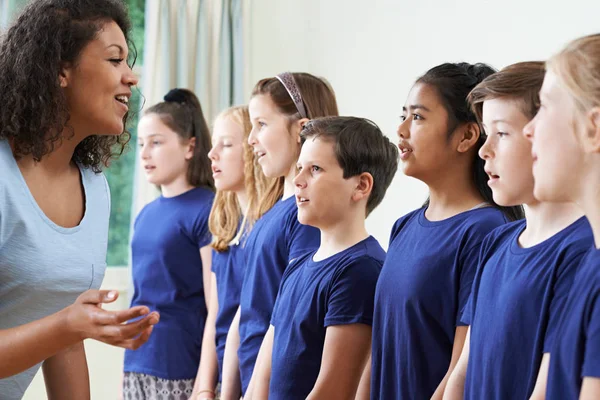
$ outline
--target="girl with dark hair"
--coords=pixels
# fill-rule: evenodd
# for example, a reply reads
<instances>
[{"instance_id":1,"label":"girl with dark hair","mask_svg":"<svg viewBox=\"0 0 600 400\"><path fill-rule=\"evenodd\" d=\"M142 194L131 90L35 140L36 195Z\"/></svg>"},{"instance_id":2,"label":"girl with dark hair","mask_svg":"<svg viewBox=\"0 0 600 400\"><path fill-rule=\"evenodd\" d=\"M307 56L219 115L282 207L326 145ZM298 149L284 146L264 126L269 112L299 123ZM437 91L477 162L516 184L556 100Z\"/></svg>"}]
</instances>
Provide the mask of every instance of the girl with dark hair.
<instances>
[{"instance_id":1,"label":"girl with dark hair","mask_svg":"<svg viewBox=\"0 0 600 400\"><path fill-rule=\"evenodd\" d=\"M142 350L125 352L123 389L124 399L188 398L192 393L194 381L199 364L202 338L207 315L211 268L211 238L208 222L214 196L214 186L210 161L207 155L211 148L211 137L198 99L191 91L184 89L173 89L165 96L164 101L149 108L139 122L138 135L140 162L149 182L160 187L161 196L144 207L136 218L132 242L132 271L134 290L131 306L144 305L161 313L162 323L155 328L152 336Z\"/></svg>"},{"instance_id":2,"label":"girl with dark hair","mask_svg":"<svg viewBox=\"0 0 600 400\"><path fill-rule=\"evenodd\" d=\"M153 324L159 322L156 313L126 326L121 323L149 312L146 306L119 312L106 312L100 304L115 301L117 293L87 289L98 289L105 273L110 203L109 187L101 171L111 158L120 155L130 136L125 130L132 87L138 82L127 61L129 24L127 13L121 2L116 0L41 0L31 2L4 36L0 48L0 231L0 350L2 354L1 377L25 371L0 382L0 392L3 399L20 399L41 365L49 398L86 399L90 397L88 372L83 342L88 337L123 347L136 348L148 339Z\"/></svg>"},{"instance_id":3,"label":"girl with dark hair","mask_svg":"<svg viewBox=\"0 0 600 400\"><path fill-rule=\"evenodd\" d=\"M428 185L431 196L424 206L399 219L393 227L387 256L377 287L373 329L371 398L376 399L416 399L441 398L446 381L461 352L467 329L459 320L469 295L478 259L480 243L492 229L522 215L521 208L501 208L494 202L482 163L476 155L484 140L481 129L467 102L467 96L473 88L494 70L485 64L447 63L433 68L417 80L406 100L398 132L403 168L406 175L419 179Z\"/></svg>"}]
</instances>

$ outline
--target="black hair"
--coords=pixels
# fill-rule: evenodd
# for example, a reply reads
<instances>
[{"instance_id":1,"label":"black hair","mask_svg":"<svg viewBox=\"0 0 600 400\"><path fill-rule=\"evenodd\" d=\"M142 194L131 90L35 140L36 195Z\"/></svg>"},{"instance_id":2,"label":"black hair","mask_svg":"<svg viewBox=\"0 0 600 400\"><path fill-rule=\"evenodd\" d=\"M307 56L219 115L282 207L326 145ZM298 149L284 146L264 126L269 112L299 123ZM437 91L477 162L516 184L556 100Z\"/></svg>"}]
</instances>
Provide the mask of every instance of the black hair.
<instances>
[{"instance_id":1,"label":"black hair","mask_svg":"<svg viewBox=\"0 0 600 400\"><path fill-rule=\"evenodd\" d=\"M448 114L448 136L453 133L459 125L467 123L476 123L480 131L480 136L475 146L473 158L473 181L479 193L486 202L499 209L504 213L508 220L512 221L524 218L524 212L522 206L504 207L495 203L492 192L487 182L489 178L484 169L485 161L477 155L478 150L482 147L486 139L485 134L475 115L471 109L467 99L470 92L474 88L487 77L496 72L493 68L486 64L481 63L471 64L462 62L460 63L444 63L433 68L428 71L416 81L430 86L435 89L442 103ZM428 205L428 200L425 205Z\"/></svg>"},{"instance_id":2,"label":"black hair","mask_svg":"<svg viewBox=\"0 0 600 400\"><path fill-rule=\"evenodd\" d=\"M7 139L11 141L15 158L30 154L37 161L54 150L54 145L61 140L64 129L68 127L69 111L64 93L59 82L59 76L65 64L76 64L84 47L95 38L104 25L109 22L115 22L121 29L135 59L135 48L129 39L130 23L125 5L119 0L34 0L27 6L2 38L0 46L0 130L0 139ZM92 135L83 140L75 149L73 160L85 167L89 167L98 172L112 159L122 154L130 138L129 132L125 131L121 135L113 136ZM125 127L129 115L124 115Z\"/></svg>"}]
</instances>

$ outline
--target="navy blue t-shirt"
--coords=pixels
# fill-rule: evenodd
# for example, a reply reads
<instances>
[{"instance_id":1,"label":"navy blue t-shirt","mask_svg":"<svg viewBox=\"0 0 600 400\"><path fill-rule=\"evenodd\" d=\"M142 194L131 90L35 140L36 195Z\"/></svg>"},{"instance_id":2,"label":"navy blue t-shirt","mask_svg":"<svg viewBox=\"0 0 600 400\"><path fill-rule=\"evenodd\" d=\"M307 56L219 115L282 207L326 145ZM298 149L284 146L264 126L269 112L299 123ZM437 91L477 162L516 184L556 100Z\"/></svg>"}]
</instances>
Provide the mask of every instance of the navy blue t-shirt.
<instances>
[{"instance_id":1,"label":"navy blue t-shirt","mask_svg":"<svg viewBox=\"0 0 600 400\"><path fill-rule=\"evenodd\" d=\"M297 208L294 196L277 203L256 222L248 238L244 253L247 261L240 299L240 324L239 328L240 342L238 353L243 394L247 390L262 341L269 327L273 308L282 276L290 261L318 248L320 241L320 231L313 227L300 224L297 218Z\"/></svg>"},{"instance_id":2,"label":"navy blue t-shirt","mask_svg":"<svg viewBox=\"0 0 600 400\"><path fill-rule=\"evenodd\" d=\"M147 205L139 214L134 225L132 244L132 269L134 292L131 306L144 305L160 313L160 323L155 326L149 340L138 350L125 352L124 371L147 374L165 379L191 379L195 377L198 369L202 339L207 312L204 295L202 262L198 250L211 242L211 236L207 227L214 194L205 188L195 188L183 194L170 198L160 197Z\"/></svg>"},{"instance_id":3,"label":"navy blue t-shirt","mask_svg":"<svg viewBox=\"0 0 600 400\"><path fill-rule=\"evenodd\" d=\"M230 245L228 250L220 253L214 252L212 267L216 277L219 308L216 320L216 332L215 337L216 347L219 369L219 378L222 374L224 354L227 335L240 303L240 295L245 267L245 261L243 255L244 238L242 238L241 244Z\"/></svg>"},{"instance_id":4,"label":"navy blue t-shirt","mask_svg":"<svg viewBox=\"0 0 600 400\"><path fill-rule=\"evenodd\" d=\"M519 221L499 227L490 233L483 242L480 263L475 279L470 299L462 318L463 322L471 326L469 359L465 387L465 399L529 399L535 386L543 353L549 352L573 282L574 277L583 256L593 243L593 233L586 218L582 217L566 228L543 242L528 248L521 248L517 240L527 225L525 221Z\"/></svg>"},{"instance_id":5,"label":"navy blue t-shirt","mask_svg":"<svg viewBox=\"0 0 600 400\"><path fill-rule=\"evenodd\" d=\"M385 258L385 252L372 236L345 250L321 261L313 261L314 252L295 260L285 272L274 309L271 323L274 327L274 337L269 398L276 400L304 400L314 387L320 370L327 326L361 323L372 326L375 289L380 271Z\"/></svg>"},{"instance_id":6,"label":"navy blue t-shirt","mask_svg":"<svg viewBox=\"0 0 600 400\"><path fill-rule=\"evenodd\" d=\"M504 215L497 208L487 207L467 211L441 221L428 221L425 216L425 208L418 209L399 219L393 227L387 256L377 286L373 327L371 398L375 400L406 399L429 399L447 372L451 357L456 327L460 325L460 317L470 294L472 283L476 270L481 242L490 231L506 222Z\"/></svg>"},{"instance_id":7,"label":"navy blue t-shirt","mask_svg":"<svg viewBox=\"0 0 600 400\"><path fill-rule=\"evenodd\" d=\"M600 251L592 247L583 260L577 273L570 293L565 312L561 320L556 341L551 352L546 399L551 400L579 399L583 377L600 378Z\"/></svg>"}]
</instances>

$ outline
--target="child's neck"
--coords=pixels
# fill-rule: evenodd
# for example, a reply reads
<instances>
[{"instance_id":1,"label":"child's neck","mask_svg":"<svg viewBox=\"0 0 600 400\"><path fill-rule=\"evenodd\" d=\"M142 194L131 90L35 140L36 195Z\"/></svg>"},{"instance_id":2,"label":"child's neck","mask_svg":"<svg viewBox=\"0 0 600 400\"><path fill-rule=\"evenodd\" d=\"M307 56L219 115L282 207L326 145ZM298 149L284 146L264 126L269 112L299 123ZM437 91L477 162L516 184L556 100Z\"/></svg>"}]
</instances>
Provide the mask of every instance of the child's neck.
<instances>
[{"instance_id":1,"label":"child's neck","mask_svg":"<svg viewBox=\"0 0 600 400\"><path fill-rule=\"evenodd\" d=\"M329 226L320 228L321 236L321 243L319 248L313 258L316 261L323 260L349 248L365 239L369 236L365 226L365 218L364 213L354 213L357 215L346 215L343 220Z\"/></svg>"},{"instance_id":2,"label":"child's neck","mask_svg":"<svg viewBox=\"0 0 600 400\"><path fill-rule=\"evenodd\" d=\"M588 193L583 194L578 202L587 218L592 228L596 248L600 248L600 188L596 185L588 184L584 190ZM585 182L593 182L598 180L588 180Z\"/></svg>"},{"instance_id":3,"label":"child's neck","mask_svg":"<svg viewBox=\"0 0 600 400\"><path fill-rule=\"evenodd\" d=\"M295 164L293 165L288 173L285 177L284 185L284 189L282 197L282 201L289 198L295 194L295 186L293 181L297 173Z\"/></svg>"},{"instance_id":4,"label":"child's neck","mask_svg":"<svg viewBox=\"0 0 600 400\"><path fill-rule=\"evenodd\" d=\"M236 191L235 194L238 201L238 203L243 214L246 215L248 206L248 198L245 188L244 190Z\"/></svg>"},{"instance_id":5,"label":"child's neck","mask_svg":"<svg viewBox=\"0 0 600 400\"><path fill-rule=\"evenodd\" d=\"M534 246L548 239L563 230L583 216L583 211L575 203L561 203L538 202L526 205L526 227L518 239L520 246L526 248Z\"/></svg>"},{"instance_id":6,"label":"child's neck","mask_svg":"<svg viewBox=\"0 0 600 400\"><path fill-rule=\"evenodd\" d=\"M175 197L184 193L185 193L194 188L188 181L185 173L172 181L166 184L161 185L161 192L164 198L168 198Z\"/></svg>"},{"instance_id":7,"label":"child's neck","mask_svg":"<svg viewBox=\"0 0 600 400\"><path fill-rule=\"evenodd\" d=\"M446 219L484 204L484 200L474 185L470 180L463 180L450 178L433 185L429 185L430 192L429 205L425 214L428 220L433 221L438 221Z\"/></svg>"}]
</instances>

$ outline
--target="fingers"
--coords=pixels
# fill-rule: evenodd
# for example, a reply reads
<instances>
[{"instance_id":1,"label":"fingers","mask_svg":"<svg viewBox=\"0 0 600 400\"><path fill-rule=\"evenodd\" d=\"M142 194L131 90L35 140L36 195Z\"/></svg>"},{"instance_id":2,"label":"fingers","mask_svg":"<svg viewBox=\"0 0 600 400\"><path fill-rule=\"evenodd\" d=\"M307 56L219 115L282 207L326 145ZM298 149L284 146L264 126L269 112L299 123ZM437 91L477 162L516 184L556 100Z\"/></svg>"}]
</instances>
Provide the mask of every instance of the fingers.
<instances>
[{"instance_id":1,"label":"fingers","mask_svg":"<svg viewBox=\"0 0 600 400\"><path fill-rule=\"evenodd\" d=\"M89 304L110 303L115 301L118 297L118 292L113 290L88 290L79 296L76 302L80 303Z\"/></svg>"},{"instance_id":2,"label":"fingers","mask_svg":"<svg viewBox=\"0 0 600 400\"><path fill-rule=\"evenodd\" d=\"M102 325L118 325L131 320L144 316L149 314L149 308L145 306L138 306L125 310L113 311L109 311L101 309L96 310L94 317L95 323ZM154 313L157 315L152 318L157 318L158 313Z\"/></svg>"},{"instance_id":3,"label":"fingers","mask_svg":"<svg viewBox=\"0 0 600 400\"><path fill-rule=\"evenodd\" d=\"M116 346L132 350L136 350L148 341L153 330L153 326L149 326L136 338L124 340L118 343L115 343Z\"/></svg>"}]
</instances>

